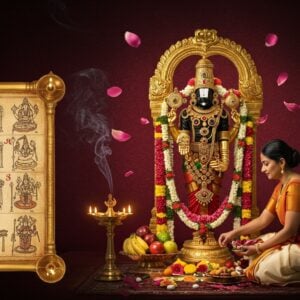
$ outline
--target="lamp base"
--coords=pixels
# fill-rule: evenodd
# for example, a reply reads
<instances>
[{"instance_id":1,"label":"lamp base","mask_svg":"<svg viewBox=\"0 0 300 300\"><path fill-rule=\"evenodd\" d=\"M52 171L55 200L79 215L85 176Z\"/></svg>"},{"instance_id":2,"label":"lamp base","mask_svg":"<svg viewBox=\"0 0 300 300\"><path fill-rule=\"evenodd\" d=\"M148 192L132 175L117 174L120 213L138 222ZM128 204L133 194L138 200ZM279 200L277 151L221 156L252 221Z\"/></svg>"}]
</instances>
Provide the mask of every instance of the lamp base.
<instances>
[{"instance_id":1,"label":"lamp base","mask_svg":"<svg viewBox=\"0 0 300 300\"><path fill-rule=\"evenodd\" d=\"M108 269L104 268L105 269L102 269L98 272L97 273L94 278L97 281L119 281L123 280L123 275L121 271L117 268L112 269Z\"/></svg>"}]
</instances>

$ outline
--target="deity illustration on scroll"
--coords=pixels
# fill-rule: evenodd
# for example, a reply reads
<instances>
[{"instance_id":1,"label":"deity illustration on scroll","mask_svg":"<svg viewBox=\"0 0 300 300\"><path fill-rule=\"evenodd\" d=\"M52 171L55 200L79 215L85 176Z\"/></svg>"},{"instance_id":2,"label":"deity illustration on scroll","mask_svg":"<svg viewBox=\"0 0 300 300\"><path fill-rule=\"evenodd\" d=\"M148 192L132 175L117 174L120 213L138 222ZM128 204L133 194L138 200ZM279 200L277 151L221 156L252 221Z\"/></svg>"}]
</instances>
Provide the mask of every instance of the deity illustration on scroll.
<instances>
[{"instance_id":1,"label":"deity illustration on scroll","mask_svg":"<svg viewBox=\"0 0 300 300\"><path fill-rule=\"evenodd\" d=\"M32 245L32 238L36 236L38 240L39 243L40 241L39 234L37 229L36 222L37 221L34 217L26 215L22 216L21 215L18 219L14 219L14 230L12 236L12 255L14 255L14 252L22 253L24 253L22 254L35 252L37 248L36 246ZM17 241L17 236L18 238L18 244L16 247L15 244Z\"/></svg>"},{"instance_id":2,"label":"deity illustration on scroll","mask_svg":"<svg viewBox=\"0 0 300 300\"><path fill-rule=\"evenodd\" d=\"M26 132L31 131L37 128L37 125L34 120L39 110L37 105L36 104L34 105L30 104L27 97L25 97L22 102L19 106L14 105L11 109L14 115L17 120L18 121L13 124L13 130L20 132Z\"/></svg>"}]
</instances>

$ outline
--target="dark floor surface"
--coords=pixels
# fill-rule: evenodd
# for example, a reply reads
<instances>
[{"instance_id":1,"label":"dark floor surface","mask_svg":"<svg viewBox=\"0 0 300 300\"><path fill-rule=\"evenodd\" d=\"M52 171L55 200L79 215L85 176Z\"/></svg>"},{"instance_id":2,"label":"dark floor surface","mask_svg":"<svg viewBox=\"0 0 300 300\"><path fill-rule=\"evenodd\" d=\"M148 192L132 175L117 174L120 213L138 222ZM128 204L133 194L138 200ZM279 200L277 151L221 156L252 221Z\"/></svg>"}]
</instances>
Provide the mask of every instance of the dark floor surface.
<instances>
[{"instance_id":1,"label":"dark floor surface","mask_svg":"<svg viewBox=\"0 0 300 300\"><path fill-rule=\"evenodd\" d=\"M252 299L277 299L281 297L288 297L289 300L299 298L300 294L300 287L291 286L283 287L266 287L251 284L232 289L230 287L220 288L214 288L207 285L200 286L198 289L194 290L184 285L178 285L177 289L173 291L168 291L164 288L151 286L150 280L143 282L137 290L124 286L122 282L100 282L93 279L95 272L100 269L103 264L104 259L94 252L71 252L59 255L65 260L67 268L66 274L60 282L53 284L49 284L42 282L34 272L0 272L1 300L6 300L19 298L26 299L39 299L43 300L52 299L71 299L73 300L98 299L173 299L241 299L245 300ZM125 265L128 266L129 261L124 261L124 257L119 257L117 263L121 268Z\"/></svg>"}]
</instances>

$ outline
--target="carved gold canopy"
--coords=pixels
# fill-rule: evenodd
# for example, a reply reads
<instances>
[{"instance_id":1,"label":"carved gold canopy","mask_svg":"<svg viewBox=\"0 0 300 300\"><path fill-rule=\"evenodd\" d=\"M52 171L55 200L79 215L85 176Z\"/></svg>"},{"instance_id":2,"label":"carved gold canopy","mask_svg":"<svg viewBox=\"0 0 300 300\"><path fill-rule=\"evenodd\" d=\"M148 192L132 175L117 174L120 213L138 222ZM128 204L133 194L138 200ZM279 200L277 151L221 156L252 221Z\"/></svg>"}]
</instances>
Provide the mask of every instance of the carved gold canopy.
<instances>
[{"instance_id":1,"label":"carved gold canopy","mask_svg":"<svg viewBox=\"0 0 300 300\"><path fill-rule=\"evenodd\" d=\"M190 56L196 55L208 57L218 55L225 57L233 63L238 72L239 86L239 90L246 101L250 114L256 119L259 115L262 108L263 101L262 82L261 76L257 74L256 67L249 53L241 46L230 40L225 38L219 37L216 30L202 29L197 29L193 37L181 40L170 46L161 57L158 63L153 76L150 79L149 97L152 116L154 120L158 117L160 109L161 102L167 95L173 91L173 78L175 70L179 63Z\"/></svg>"},{"instance_id":2,"label":"carved gold canopy","mask_svg":"<svg viewBox=\"0 0 300 300\"><path fill-rule=\"evenodd\" d=\"M170 46L161 57L158 63L153 76L150 79L149 96L151 112L154 122L160 113L161 104L164 98L170 94L174 90L173 81L174 73L178 65L185 59L191 56L198 56L208 58L212 56L222 56L231 61L237 70L238 76L238 88L243 98L247 104L248 112L253 118L254 124L259 116L263 103L262 78L258 73L250 54L240 45L226 38L219 37L216 30L204 29L199 29L195 31L194 36L181 40ZM253 165L253 174L252 217L258 216L258 210L256 204L256 133L255 135L256 128L254 128L254 142Z\"/></svg>"}]
</instances>

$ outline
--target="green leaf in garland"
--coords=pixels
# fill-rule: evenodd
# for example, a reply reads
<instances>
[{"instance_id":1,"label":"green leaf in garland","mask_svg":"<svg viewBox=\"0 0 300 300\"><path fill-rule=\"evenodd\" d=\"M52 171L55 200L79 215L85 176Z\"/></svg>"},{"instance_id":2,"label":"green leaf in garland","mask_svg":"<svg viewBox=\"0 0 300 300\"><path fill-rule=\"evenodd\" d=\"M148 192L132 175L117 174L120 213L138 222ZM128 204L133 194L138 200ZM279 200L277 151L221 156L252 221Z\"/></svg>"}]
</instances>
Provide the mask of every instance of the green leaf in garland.
<instances>
[{"instance_id":1,"label":"green leaf in garland","mask_svg":"<svg viewBox=\"0 0 300 300\"><path fill-rule=\"evenodd\" d=\"M248 116L241 116L240 118L242 123L246 123L248 119Z\"/></svg>"},{"instance_id":2,"label":"green leaf in garland","mask_svg":"<svg viewBox=\"0 0 300 300\"><path fill-rule=\"evenodd\" d=\"M206 223L206 225L204 226L206 226L208 230L212 230L212 227L210 223Z\"/></svg>"},{"instance_id":3,"label":"green leaf in garland","mask_svg":"<svg viewBox=\"0 0 300 300\"><path fill-rule=\"evenodd\" d=\"M174 217L174 213L173 209L167 206L166 209L166 215L167 219L173 219Z\"/></svg>"},{"instance_id":4,"label":"green leaf in garland","mask_svg":"<svg viewBox=\"0 0 300 300\"><path fill-rule=\"evenodd\" d=\"M168 117L166 116L161 116L157 118L158 119L156 120L162 124L168 124Z\"/></svg>"},{"instance_id":5,"label":"green leaf in garland","mask_svg":"<svg viewBox=\"0 0 300 300\"><path fill-rule=\"evenodd\" d=\"M237 192L237 197L241 197L242 195L242 187L238 187Z\"/></svg>"},{"instance_id":6,"label":"green leaf in garland","mask_svg":"<svg viewBox=\"0 0 300 300\"><path fill-rule=\"evenodd\" d=\"M165 192L165 196L167 200L171 200L170 192L168 187L166 184Z\"/></svg>"},{"instance_id":7,"label":"green leaf in garland","mask_svg":"<svg viewBox=\"0 0 300 300\"><path fill-rule=\"evenodd\" d=\"M235 217L241 218L242 214L242 210L240 206L234 206L232 211L233 211L234 218Z\"/></svg>"}]
</instances>

